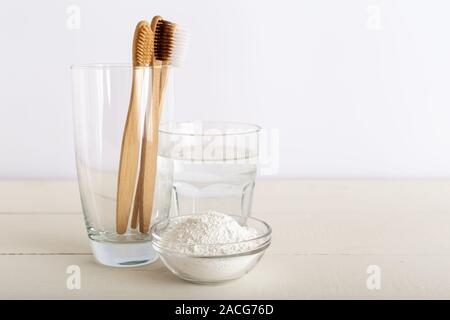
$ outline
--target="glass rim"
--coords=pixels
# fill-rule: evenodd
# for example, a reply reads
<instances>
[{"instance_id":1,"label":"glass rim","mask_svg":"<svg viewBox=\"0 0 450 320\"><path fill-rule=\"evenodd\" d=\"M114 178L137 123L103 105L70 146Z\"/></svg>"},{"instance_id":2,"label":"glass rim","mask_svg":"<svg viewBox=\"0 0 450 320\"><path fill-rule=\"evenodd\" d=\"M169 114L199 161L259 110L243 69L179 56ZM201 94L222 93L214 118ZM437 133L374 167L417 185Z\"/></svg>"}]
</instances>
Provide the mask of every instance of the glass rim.
<instances>
[{"instance_id":1,"label":"glass rim","mask_svg":"<svg viewBox=\"0 0 450 320\"><path fill-rule=\"evenodd\" d=\"M70 69L72 70L77 69L99 69L120 68L128 68L132 67L132 63L83 63L81 64L74 64L70 65Z\"/></svg>"},{"instance_id":2,"label":"glass rim","mask_svg":"<svg viewBox=\"0 0 450 320\"><path fill-rule=\"evenodd\" d=\"M160 127L158 131L163 134L177 136L190 136L194 137L213 136L220 136L241 135L256 134L260 132L262 128L258 125L244 122L222 121L183 121L179 122L171 122L161 123ZM179 126L185 124L205 124L215 126L225 125L226 126L238 126L245 127L244 129L238 130L235 129L233 132L213 133L202 132L200 133L187 132L187 130L178 130L180 131L171 130L171 126Z\"/></svg>"},{"instance_id":3,"label":"glass rim","mask_svg":"<svg viewBox=\"0 0 450 320\"><path fill-rule=\"evenodd\" d=\"M81 64L74 64L70 65L70 70L102 70L121 69L129 69L133 68L133 64L131 63L85 63ZM134 68L153 68L153 66L137 66ZM171 65L169 65L170 68L174 67ZM161 66L156 67L160 69Z\"/></svg>"}]
</instances>

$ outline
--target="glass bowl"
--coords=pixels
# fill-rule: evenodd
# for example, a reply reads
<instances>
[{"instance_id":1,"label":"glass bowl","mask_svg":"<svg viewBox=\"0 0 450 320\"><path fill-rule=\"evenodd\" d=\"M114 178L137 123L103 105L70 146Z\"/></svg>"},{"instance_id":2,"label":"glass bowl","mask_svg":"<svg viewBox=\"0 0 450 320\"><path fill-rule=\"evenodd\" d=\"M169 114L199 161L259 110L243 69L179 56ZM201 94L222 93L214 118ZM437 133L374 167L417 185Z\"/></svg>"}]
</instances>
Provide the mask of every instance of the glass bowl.
<instances>
[{"instance_id":1,"label":"glass bowl","mask_svg":"<svg viewBox=\"0 0 450 320\"><path fill-rule=\"evenodd\" d=\"M190 216L189 214L165 219L155 223L152 227L151 231L153 247L160 257L162 261L171 272L180 278L191 282L205 284L213 284L238 279L252 270L262 257L265 251L269 246L271 242L271 228L266 222L252 217L232 216L239 224L254 228L258 231L258 236L252 239L233 243L213 244L205 244L183 245L177 249L171 248L162 236L168 226L177 219L183 219ZM210 253L207 255L203 255L193 254L195 248L196 252L201 251Z\"/></svg>"}]
</instances>

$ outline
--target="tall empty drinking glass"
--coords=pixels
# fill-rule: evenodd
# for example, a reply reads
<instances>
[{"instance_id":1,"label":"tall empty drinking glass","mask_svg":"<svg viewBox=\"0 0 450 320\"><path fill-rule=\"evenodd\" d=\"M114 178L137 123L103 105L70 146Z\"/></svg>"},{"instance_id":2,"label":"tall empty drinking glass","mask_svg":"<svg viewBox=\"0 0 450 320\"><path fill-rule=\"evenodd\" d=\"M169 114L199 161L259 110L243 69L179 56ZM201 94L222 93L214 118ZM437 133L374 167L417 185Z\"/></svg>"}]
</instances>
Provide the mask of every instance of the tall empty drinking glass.
<instances>
[{"instance_id":1,"label":"tall empty drinking glass","mask_svg":"<svg viewBox=\"0 0 450 320\"><path fill-rule=\"evenodd\" d=\"M116 203L120 157L124 128L129 105L133 70L130 65L85 65L72 67L72 79L76 161L80 193L88 236L96 260L105 265L126 267L146 264L156 260L157 256L150 243L150 236L147 232L141 233L136 225L132 226L133 213L130 207L129 224L125 233L117 234ZM172 164L163 161L157 163L157 172L155 194L153 201L152 221L167 217L169 213L172 187ZM147 106L140 102L138 110L140 120L139 125L141 136ZM140 82L145 83L150 79L150 68L137 70ZM151 86L142 86L139 94L144 95L140 101L148 100ZM133 198L136 199L137 176L134 182ZM171 96L171 82L166 93Z\"/></svg>"},{"instance_id":2,"label":"tall empty drinking glass","mask_svg":"<svg viewBox=\"0 0 450 320\"><path fill-rule=\"evenodd\" d=\"M239 123L215 122L184 122L180 123L169 123L161 126L159 135L160 143L160 162L173 167L173 196L172 215L180 215L198 213L205 213L211 210L246 217L250 215L255 178L257 171L259 126Z\"/></svg>"}]
</instances>

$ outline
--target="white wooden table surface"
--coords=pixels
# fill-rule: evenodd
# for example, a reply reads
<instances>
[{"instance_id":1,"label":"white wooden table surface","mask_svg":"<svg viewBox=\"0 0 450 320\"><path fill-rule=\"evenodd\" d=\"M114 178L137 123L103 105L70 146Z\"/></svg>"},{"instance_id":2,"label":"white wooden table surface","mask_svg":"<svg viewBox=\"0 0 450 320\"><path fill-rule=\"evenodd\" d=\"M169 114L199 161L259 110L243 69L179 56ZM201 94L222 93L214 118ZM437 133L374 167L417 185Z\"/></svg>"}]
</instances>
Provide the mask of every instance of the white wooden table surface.
<instances>
[{"instance_id":1,"label":"white wooden table surface","mask_svg":"<svg viewBox=\"0 0 450 320\"><path fill-rule=\"evenodd\" d=\"M450 181L440 180L404 181L332 180L286 180L282 181L258 181L254 200L253 215L268 221L274 229L272 245L260 263L250 274L239 280L221 285L207 286L191 284L177 279L159 262L143 268L125 269L108 268L95 263L89 248L83 220L76 181L0 181L0 298L106 298L253 299L389 298L450 298ZM81 269L81 290L69 290L66 285L67 275L66 270L69 265L78 265ZM372 264L381 269L381 289L369 290L366 283L368 276L367 269Z\"/></svg>"}]
</instances>

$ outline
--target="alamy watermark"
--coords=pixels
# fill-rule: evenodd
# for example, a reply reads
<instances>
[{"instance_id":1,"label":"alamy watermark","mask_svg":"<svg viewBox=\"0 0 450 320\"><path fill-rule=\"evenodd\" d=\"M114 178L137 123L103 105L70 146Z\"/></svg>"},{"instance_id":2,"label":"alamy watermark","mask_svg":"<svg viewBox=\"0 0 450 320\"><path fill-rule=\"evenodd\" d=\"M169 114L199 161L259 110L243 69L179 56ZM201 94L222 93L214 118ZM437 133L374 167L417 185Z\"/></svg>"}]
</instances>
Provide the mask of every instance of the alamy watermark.
<instances>
[{"instance_id":1,"label":"alamy watermark","mask_svg":"<svg viewBox=\"0 0 450 320\"><path fill-rule=\"evenodd\" d=\"M198 133L194 130L192 134L174 131L160 134L160 144L165 156L172 159L187 161L194 163L224 164L229 165L233 164L254 166L258 170L259 174L264 176L277 174L279 169L280 140L279 135L279 130L275 129L261 129L250 126L246 129L227 128L223 129L205 129L201 128L201 124L198 124Z\"/></svg>"},{"instance_id":2,"label":"alamy watermark","mask_svg":"<svg viewBox=\"0 0 450 320\"><path fill-rule=\"evenodd\" d=\"M368 290L380 290L381 288L381 283L382 279L381 272L381 268L377 265L369 265L366 270L366 273L369 274L366 281L366 285Z\"/></svg>"},{"instance_id":3,"label":"alamy watermark","mask_svg":"<svg viewBox=\"0 0 450 320\"><path fill-rule=\"evenodd\" d=\"M368 5L366 9L367 16L366 23L366 27L370 30L381 30L382 26L382 22L381 17L382 10L380 5Z\"/></svg>"},{"instance_id":4,"label":"alamy watermark","mask_svg":"<svg viewBox=\"0 0 450 320\"><path fill-rule=\"evenodd\" d=\"M66 28L69 30L79 30L81 27L81 10L79 6L77 5L71 4L73 5L69 5L66 9L66 16L67 14L66 21Z\"/></svg>"},{"instance_id":5,"label":"alamy watermark","mask_svg":"<svg viewBox=\"0 0 450 320\"><path fill-rule=\"evenodd\" d=\"M66 285L67 289L72 290L80 290L81 288L81 268L77 265L69 265L66 269L66 273L69 275L66 280Z\"/></svg>"}]
</instances>

